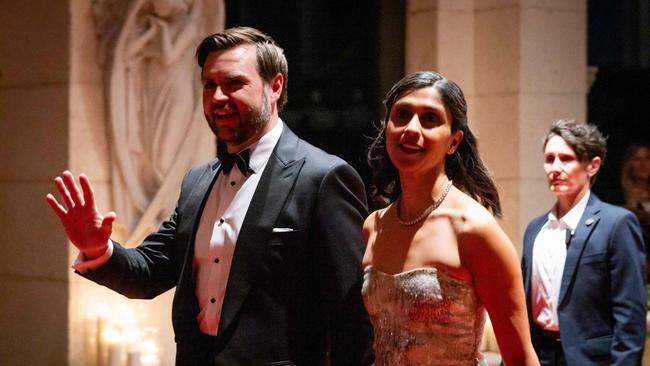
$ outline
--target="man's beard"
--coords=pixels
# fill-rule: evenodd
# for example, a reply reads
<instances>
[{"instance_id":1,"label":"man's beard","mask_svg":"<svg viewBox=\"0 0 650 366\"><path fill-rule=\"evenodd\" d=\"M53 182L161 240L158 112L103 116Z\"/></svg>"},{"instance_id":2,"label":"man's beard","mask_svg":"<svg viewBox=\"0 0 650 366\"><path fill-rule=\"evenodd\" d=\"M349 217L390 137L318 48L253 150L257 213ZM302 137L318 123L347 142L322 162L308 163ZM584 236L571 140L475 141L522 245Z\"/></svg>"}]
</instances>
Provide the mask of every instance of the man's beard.
<instances>
[{"instance_id":1,"label":"man's beard","mask_svg":"<svg viewBox=\"0 0 650 366\"><path fill-rule=\"evenodd\" d=\"M268 96L265 88L264 90L263 88L261 101L260 105L256 107L251 107L251 109L241 114L238 129L235 134L230 140L220 138L218 123L214 120L208 126L217 137L217 139L229 144L236 145L242 144L263 129L269 122L271 115L270 106L268 102Z\"/></svg>"},{"instance_id":2,"label":"man's beard","mask_svg":"<svg viewBox=\"0 0 650 366\"><path fill-rule=\"evenodd\" d=\"M247 135L242 139L244 140L262 130L269 122L271 115L266 89L263 88L261 105L248 111L243 116L243 120L247 123L240 123L242 133L239 134L239 136ZM237 141L240 143L244 141Z\"/></svg>"}]
</instances>

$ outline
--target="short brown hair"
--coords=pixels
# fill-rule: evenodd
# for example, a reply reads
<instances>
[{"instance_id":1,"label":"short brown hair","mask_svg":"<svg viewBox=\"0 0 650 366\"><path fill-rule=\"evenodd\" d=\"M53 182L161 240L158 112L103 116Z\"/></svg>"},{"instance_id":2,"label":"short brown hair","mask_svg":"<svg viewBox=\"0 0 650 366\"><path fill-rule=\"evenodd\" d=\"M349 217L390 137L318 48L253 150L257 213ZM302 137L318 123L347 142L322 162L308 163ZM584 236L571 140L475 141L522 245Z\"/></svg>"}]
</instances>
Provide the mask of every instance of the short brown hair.
<instances>
[{"instance_id":1,"label":"short brown hair","mask_svg":"<svg viewBox=\"0 0 650 366\"><path fill-rule=\"evenodd\" d=\"M591 162L593 158L598 157L601 159L601 168L604 162L607 151L606 139L600 132L595 125L584 123L579 123L574 120L562 119L553 123L549 132L545 138L542 148L545 148L550 138L557 136L561 137L575 153L581 163L587 163ZM592 185L595 180L597 174L591 178Z\"/></svg>"},{"instance_id":2,"label":"short brown hair","mask_svg":"<svg viewBox=\"0 0 650 366\"><path fill-rule=\"evenodd\" d=\"M279 73L283 76L284 80L282 93L278 101L278 111L281 111L288 99L287 93L288 77L288 64L283 49L279 47L271 37L260 31L254 28L248 27L233 27L204 38L197 48L196 55L198 64L202 69L208 56L211 52L225 50L233 48L237 46L250 44L255 45L257 54L257 68L260 75L266 83L270 83L275 76Z\"/></svg>"}]
</instances>

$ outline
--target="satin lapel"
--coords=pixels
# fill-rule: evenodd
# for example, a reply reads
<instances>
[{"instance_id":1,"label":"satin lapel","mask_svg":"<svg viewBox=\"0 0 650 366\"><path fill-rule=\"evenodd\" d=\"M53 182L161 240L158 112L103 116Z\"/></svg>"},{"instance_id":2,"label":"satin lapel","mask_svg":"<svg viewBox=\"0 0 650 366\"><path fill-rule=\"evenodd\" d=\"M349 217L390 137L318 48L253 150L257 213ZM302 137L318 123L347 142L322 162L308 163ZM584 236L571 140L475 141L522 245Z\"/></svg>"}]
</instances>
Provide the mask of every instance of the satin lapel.
<instances>
[{"instance_id":1,"label":"satin lapel","mask_svg":"<svg viewBox=\"0 0 650 366\"><path fill-rule=\"evenodd\" d=\"M575 273L581 256L585 248L588 244L588 240L593 230L598 224L600 218L598 214L600 210L600 202L592 193L586 208L577 226L573 237L568 248L563 273L558 303L558 307L562 305L568 289L575 277Z\"/></svg>"},{"instance_id":2,"label":"satin lapel","mask_svg":"<svg viewBox=\"0 0 650 366\"><path fill-rule=\"evenodd\" d=\"M240 231L237 241L228 281L218 332L218 336L222 334L232 322L244 301L251 287L253 279L260 267L259 263L278 216L295 182L304 163L305 157L295 160L290 159L296 151L298 139L285 125L285 130L267 164L253 197Z\"/></svg>"},{"instance_id":3,"label":"satin lapel","mask_svg":"<svg viewBox=\"0 0 650 366\"><path fill-rule=\"evenodd\" d=\"M189 195L186 201L188 203L183 207L179 207L183 216L183 224L189 226L178 227L179 231L191 232L194 235L199 223L200 215L207 200L209 192L215 181L218 170L220 164L217 161L204 171L192 186L192 190ZM192 236L192 241L195 239Z\"/></svg>"}]
</instances>

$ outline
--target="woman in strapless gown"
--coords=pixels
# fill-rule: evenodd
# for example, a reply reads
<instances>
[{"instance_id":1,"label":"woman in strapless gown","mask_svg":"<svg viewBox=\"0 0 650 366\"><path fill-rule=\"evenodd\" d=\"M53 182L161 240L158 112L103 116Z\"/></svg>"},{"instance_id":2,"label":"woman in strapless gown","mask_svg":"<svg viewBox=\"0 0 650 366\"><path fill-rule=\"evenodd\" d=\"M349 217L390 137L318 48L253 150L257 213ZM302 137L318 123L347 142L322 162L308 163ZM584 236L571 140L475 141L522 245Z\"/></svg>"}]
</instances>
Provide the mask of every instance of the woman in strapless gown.
<instances>
[{"instance_id":1,"label":"woman in strapless gown","mask_svg":"<svg viewBox=\"0 0 650 366\"><path fill-rule=\"evenodd\" d=\"M505 365L540 365L531 344L521 274L515 249L492 215L501 215L498 191L478 153L476 140L468 126L466 103L461 89L452 81L435 72L419 72L407 76L394 85L385 99L386 115L367 156L373 172L373 195L388 201L388 206L371 214L364 224L364 235L367 246L363 261L365 274L362 291L366 307L374 327L374 347L377 366L473 366L486 364L479 350L487 310L492 321Z\"/></svg>"}]
</instances>

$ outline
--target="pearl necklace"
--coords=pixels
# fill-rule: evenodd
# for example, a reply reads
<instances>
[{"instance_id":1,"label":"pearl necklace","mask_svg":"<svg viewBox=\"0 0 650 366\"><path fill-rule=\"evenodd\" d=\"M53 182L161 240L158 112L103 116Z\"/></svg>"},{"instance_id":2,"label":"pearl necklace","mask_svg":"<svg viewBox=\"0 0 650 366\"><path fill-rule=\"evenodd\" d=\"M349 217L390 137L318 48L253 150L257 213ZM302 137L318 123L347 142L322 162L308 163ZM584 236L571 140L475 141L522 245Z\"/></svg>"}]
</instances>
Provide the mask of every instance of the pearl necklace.
<instances>
[{"instance_id":1,"label":"pearl necklace","mask_svg":"<svg viewBox=\"0 0 650 366\"><path fill-rule=\"evenodd\" d=\"M408 221L403 221L400 217L400 205L401 199L398 199L397 203L396 212L396 218L399 224L406 226L410 226L415 224L421 221L427 217L432 212L441 205L441 204L446 197L450 190L454 181L450 180L441 196L430 206L425 209L419 216L412 220Z\"/></svg>"}]
</instances>

